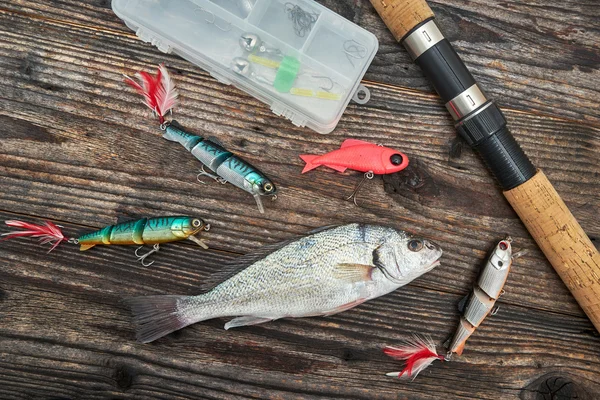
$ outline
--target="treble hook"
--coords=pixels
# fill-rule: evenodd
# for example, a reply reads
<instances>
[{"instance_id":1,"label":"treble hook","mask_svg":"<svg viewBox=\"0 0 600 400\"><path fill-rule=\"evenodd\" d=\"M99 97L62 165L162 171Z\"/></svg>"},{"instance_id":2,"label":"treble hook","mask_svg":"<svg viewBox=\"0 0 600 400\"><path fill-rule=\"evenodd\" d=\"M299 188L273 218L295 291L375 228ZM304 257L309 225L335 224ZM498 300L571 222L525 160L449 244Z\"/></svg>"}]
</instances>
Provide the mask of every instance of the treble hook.
<instances>
[{"instance_id":1,"label":"treble hook","mask_svg":"<svg viewBox=\"0 0 600 400\"><path fill-rule=\"evenodd\" d=\"M153 250L143 255L139 255L138 252L145 246L140 246L135 252L136 257L138 257L138 261L145 267L149 267L154 264L154 261L147 263L144 262L149 256L159 251L160 249L160 245L156 243L153 247Z\"/></svg>"},{"instance_id":2,"label":"treble hook","mask_svg":"<svg viewBox=\"0 0 600 400\"><path fill-rule=\"evenodd\" d=\"M354 205L359 206L357 202L357 195L361 188L367 180L371 180L374 179L375 175L372 171L368 171L370 172L365 173L364 177L361 181L357 186L353 193L348 197L345 199L348 201L352 199L353 199Z\"/></svg>"},{"instance_id":3,"label":"treble hook","mask_svg":"<svg viewBox=\"0 0 600 400\"><path fill-rule=\"evenodd\" d=\"M203 164L200 171L200 172L197 176L197 178L198 182L202 184L206 184L206 182L203 182L201 179L202 176L206 176L216 181L216 182L220 183L224 185L228 183L225 179L217 175L206 172L206 171Z\"/></svg>"}]
</instances>

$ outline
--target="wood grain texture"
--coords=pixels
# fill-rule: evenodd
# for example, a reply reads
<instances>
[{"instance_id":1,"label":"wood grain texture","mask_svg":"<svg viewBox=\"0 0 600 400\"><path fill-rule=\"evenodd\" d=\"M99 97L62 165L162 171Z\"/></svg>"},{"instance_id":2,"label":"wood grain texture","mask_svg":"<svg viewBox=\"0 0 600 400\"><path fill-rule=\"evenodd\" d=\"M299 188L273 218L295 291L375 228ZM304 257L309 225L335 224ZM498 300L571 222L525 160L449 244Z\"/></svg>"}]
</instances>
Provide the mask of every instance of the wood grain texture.
<instances>
[{"instance_id":1,"label":"wood grain texture","mask_svg":"<svg viewBox=\"0 0 600 400\"><path fill-rule=\"evenodd\" d=\"M112 14L107 1L8 1L0 6L0 101L0 220L49 218L65 226L66 234L75 235L116 222L117 218L196 213L214 226L207 236L210 252L182 242L164 247L150 270L135 263L132 248L97 248L83 254L68 245L47 256L46 249L26 240L0 242L0 399L90 399L301 398L380 399L397 398L432 399L440 398L525 399L558 397L593 399L600 389L600 338L524 228L481 163L456 137L448 114L415 68L395 42L368 2L322 2L379 35L383 46L366 82L374 96L367 106L351 105L334 134L323 136L296 127L272 114L267 107L234 88L221 85L203 71L173 55L165 55L140 41ZM600 168L597 157L600 146L597 67L575 72L573 68L597 57L597 10L584 0L557 3L542 13L541 3L431 2L434 10L476 73L510 104L506 117L524 149L545 171L594 243L600 241ZM443 265L402 290L334 317L291 320L225 332L223 319L197 324L150 345L136 345L127 310L119 303L122 297L157 294L195 294L199 284L227 260L262 245L281 241L321 226L356 221L393 225L430 238L444 247ZM121 74L149 68L166 61L182 93L176 119L192 131L218 137L228 147L265 171L281 188L281 197L260 217L250 196L235 189L195 183L199 164L181 147L164 141L135 94L123 85ZM530 251L513 268L499 314L485 322L455 362L435 365L412 384L389 379L381 374L400 367L380 353L381 346L394 343L411 332L430 333L439 344L451 334L458 320L456 304L469 290L488 252L506 233L514 237L516 248ZM333 151L346 138L360 138L403 150L413 161L407 172L371 182L359 196L359 208L344 200L361 178L357 173L339 174L323 168L304 176L298 154ZM559 38L509 20L511 14L536 17L551 30L566 25L587 27L583 37ZM489 25L511 37L503 44L476 30ZM503 51L526 33L530 49L516 54ZM563 82L549 96L544 79L533 78L540 72ZM481 61L487 58L509 65L509 74ZM583 58L573 59L572 46L590 49ZM561 99L560 91L580 93L573 99ZM537 100L524 102L524 92ZM543 47L533 39L544 37Z\"/></svg>"},{"instance_id":2,"label":"wood grain texture","mask_svg":"<svg viewBox=\"0 0 600 400\"><path fill-rule=\"evenodd\" d=\"M436 16L436 22L457 51L477 80L490 96L505 108L528 111L600 125L600 111L597 106L600 101L600 59L597 48L600 41L600 29L597 22L600 16L596 0L569 0L548 2L544 0L514 1L494 0L437 0L428 2ZM341 0L318 0L325 6L374 33L380 39L380 51L366 76L366 80L435 93L429 82L389 31L369 1ZM109 0L62 0L50 2L42 0L8 0L0 3L0 9L23 13L38 19L59 21L63 28L86 26L93 30L131 38L135 36L112 12Z\"/></svg>"},{"instance_id":3,"label":"wood grain texture","mask_svg":"<svg viewBox=\"0 0 600 400\"><path fill-rule=\"evenodd\" d=\"M470 341L466 354L451 363L437 364L412 383L386 379L380 372L397 370L398 364L382 355L381 347L416 331L432 334L438 343L451 334L457 319L455 307L461 296L412 285L353 310L333 317L278 321L270 324L223 332L224 320L215 320L195 325L150 345L135 344L128 312L119 302L123 296L169 293L196 294L195 284L219 268L219 263L231 257L218 252L184 249L184 245L169 245L169 254L159 253L156 268L146 269L131 262L131 252L123 248L98 248L84 263L76 249L63 247L50 255L35 247L25 255L21 241L4 243L0 259L6 267L0 284L2 319L0 376L4 398L43 397L49 391L57 398L183 398L288 398L393 399L404 396L417 399L432 399L439 395L440 381L452 381L454 397L471 397L475 392L480 399L517 398L528 384L541 377L559 377L572 381L581 393L594 393L599 387L597 373L600 363L597 338L588 333L589 323L586 319L501 303L502 312L487 321ZM201 268L180 261L192 255ZM68 224L64 228L70 235L82 228ZM560 370L567 365L571 373L565 376ZM13 215L2 213L3 219Z\"/></svg>"}]
</instances>

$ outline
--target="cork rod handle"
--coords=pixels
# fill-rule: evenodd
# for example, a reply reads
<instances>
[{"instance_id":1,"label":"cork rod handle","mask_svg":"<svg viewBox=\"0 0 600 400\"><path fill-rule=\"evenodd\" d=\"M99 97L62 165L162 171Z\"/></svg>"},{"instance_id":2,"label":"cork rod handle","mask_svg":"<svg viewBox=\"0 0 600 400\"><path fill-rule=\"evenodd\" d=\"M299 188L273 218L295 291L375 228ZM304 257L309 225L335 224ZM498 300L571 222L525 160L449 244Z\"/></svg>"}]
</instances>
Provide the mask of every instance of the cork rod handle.
<instances>
[{"instance_id":1,"label":"cork rod handle","mask_svg":"<svg viewBox=\"0 0 600 400\"><path fill-rule=\"evenodd\" d=\"M539 246L596 328L600 331L600 254L574 217L544 174L540 171L534 178L522 185L512 190L505 192L505 195Z\"/></svg>"},{"instance_id":2,"label":"cork rod handle","mask_svg":"<svg viewBox=\"0 0 600 400\"><path fill-rule=\"evenodd\" d=\"M421 23L435 16L425 0L370 0L377 11L397 40L400 41L408 32Z\"/></svg>"}]
</instances>

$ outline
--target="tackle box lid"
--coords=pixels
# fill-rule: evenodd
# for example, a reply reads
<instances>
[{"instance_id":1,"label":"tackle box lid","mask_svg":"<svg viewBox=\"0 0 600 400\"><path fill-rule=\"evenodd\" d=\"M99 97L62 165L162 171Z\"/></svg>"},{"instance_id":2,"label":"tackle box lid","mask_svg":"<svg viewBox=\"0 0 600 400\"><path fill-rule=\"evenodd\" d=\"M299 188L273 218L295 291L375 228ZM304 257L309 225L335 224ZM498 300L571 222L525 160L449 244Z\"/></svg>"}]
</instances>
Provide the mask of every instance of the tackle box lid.
<instances>
[{"instance_id":1,"label":"tackle box lid","mask_svg":"<svg viewBox=\"0 0 600 400\"><path fill-rule=\"evenodd\" d=\"M334 130L351 99L363 105L371 98L368 89L360 84L379 47L377 38L371 33L312 0L112 0L113 11L143 40L152 44L165 53L174 53L201 67L222 83L232 84L269 105L275 114L286 117L298 126L306 126L320 133L329 133Z\"/></svg>"}]
</instances>

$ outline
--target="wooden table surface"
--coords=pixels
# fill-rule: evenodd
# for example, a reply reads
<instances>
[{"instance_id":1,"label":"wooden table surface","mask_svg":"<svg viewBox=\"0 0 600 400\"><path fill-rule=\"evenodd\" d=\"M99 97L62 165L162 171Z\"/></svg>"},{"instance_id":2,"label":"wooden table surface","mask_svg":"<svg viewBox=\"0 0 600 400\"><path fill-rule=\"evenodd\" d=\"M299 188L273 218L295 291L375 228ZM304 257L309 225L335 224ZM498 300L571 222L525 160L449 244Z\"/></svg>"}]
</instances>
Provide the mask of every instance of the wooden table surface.
<instances>
[{"instance_id":1,"label":"wooden table surface","mask_svg":"<svg viewBox=\"0 0 600 400\"><path fill-rule=\"evenodd\" d=\"M0 399L200 399L262 398L413 399L600 399L600 338L533 241L478 158L456 136L451 119L423 75L392 37L367 1L325 0L319 2L376 34L382 46L364 81L373 94L368 105L350 105L335 132L322 136L275 116L268 107L233 87L220 84L206 72L176 56L164 54L139 40L111 11L109 0L2 0L0 10L0 219L55 220L72 236L116 222L120 218L184 214L202 215L214 228L205 236L212 250L203 251L192 244L165 245L151 268L136 264L131 247L99 247L85 253L66 245L51 253L31 239L0 242ZM536 165L542 167L593 241L600 244L600 9L597 0L432 0L439 24L482 85L502 105L515 135ZM228 260L265 244L278 242L322 226L351 222L364 222L391 225L430 238L445 249L442 266L398 291L336 316L280 321L224 332L222 319L200 323L148 345L136 344L128 310L120 303L123 297L158 294L195 294L200 283ZM251 195L218 184L200 185L195 181L199 165L184 149L163 140L138 98L122 81L122 74L151 68L164 61L173 73L182 95L176 118L188 129L219 138L225 145L265 171L282 188L278 201L267 204L267 214L259 215ZM441 345L454 330L458 320L457 303L468 293L491 247L509 233L517 249L529 252L514 265L497 315L488 319L469 341L464 355L449 363L437 363L411 383L384 376L401 365L383 355L380 348L414 332L429 334ZM359 173L340 174L324 168L304 176L298 154L331 152L346 138L363 139L404 150L412 160L411 168L398 176L373 180L359 196L360 208L344 200L361 178Z\"/></svg>"}]
</instances>

